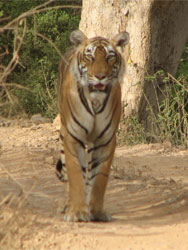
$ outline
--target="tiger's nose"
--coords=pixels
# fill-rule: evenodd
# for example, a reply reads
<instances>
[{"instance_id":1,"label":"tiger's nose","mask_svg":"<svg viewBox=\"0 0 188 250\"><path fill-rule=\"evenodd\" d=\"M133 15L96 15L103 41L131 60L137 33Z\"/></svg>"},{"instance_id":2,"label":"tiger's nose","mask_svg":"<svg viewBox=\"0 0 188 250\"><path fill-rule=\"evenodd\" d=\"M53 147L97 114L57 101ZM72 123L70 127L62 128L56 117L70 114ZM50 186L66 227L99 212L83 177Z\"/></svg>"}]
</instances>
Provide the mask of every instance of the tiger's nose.
<instances>
[{"instance_id":1,"label":"tiger's nose","mask_svg":"<svg viewBox=\"0 0 188 250\"><path fill-rule=\"evenodd\" d=\"M100 80L103 80L104 79L106 75L103 73L98 73L100 74L96 74L95 77Z\"/></svg>"}]
</instances>

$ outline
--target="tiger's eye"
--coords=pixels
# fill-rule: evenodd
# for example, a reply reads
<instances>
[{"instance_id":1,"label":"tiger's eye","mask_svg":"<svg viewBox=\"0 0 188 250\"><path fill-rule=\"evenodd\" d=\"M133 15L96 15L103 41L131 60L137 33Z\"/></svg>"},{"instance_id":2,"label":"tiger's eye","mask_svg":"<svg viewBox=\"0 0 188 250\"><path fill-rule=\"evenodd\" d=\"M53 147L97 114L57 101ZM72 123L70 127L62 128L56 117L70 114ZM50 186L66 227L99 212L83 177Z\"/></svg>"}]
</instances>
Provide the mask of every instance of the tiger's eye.
<instances>
[{"instance_id":1,"label":"tiger's eye","mask_svg":"<svg viewBox=\"0 0 188 250\"><path fill-rule=\"evenodd\" d=\"M86 59L87 59L91 61L92 60L94 60L93 56L91 55L93 54L87 54L85 55Z\"/></svg>"},{"instance_id":2,"label":"tiger's eye","mask_svg":"<svg viewBox=\"0 0 188 250\"><path fill-rule=\"evenodd\" d=\"M116 55L115 54L111 54L107 56L107 60L111 60L115 59Z\"/></svg>"}]
</instances>

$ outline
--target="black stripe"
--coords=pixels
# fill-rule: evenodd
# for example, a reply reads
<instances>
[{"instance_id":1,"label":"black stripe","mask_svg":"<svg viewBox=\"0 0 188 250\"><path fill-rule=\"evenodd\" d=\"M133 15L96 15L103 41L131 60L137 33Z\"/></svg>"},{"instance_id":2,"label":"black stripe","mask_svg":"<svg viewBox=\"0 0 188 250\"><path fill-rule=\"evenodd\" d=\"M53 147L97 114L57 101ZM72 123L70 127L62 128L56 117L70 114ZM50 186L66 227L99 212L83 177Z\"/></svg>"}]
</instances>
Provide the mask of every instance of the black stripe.
<instances>
[{"instance_id":1,"label":"black stripe","mask_svg":"<svg viewBox=\"0 0 188 250\"><path fill-rule=\"evenodd\" d=\"M72 137L79 143L81 147L85 149L85 144L75 136L67 129L68 132L71 136Z\"/></svg>"},{"instance_id":2,"label":"black stripe","mask_svg":"<svg viewBox=\"0 0 188 250\"><path fill-rule=\"evenodd\" d=\"M92 160L88 162L89 165L93 162L97 160L97 158L93 158Z\"/></svg>"},{"instance_id":3,"label":"black stripe","mask_svg":"<svg viewBox=\"0 0 188 250\"><path fill-rule=\"evenodd\" d=\"M85 129L83 130L87 133L85 134L88 134L88 132L87 128L86 128L77 120L72 111L69 101L67 100L68 105L71 113L71 115L75 123L81 127L83 129Z\"/></svg>"},{"instance_id":4,"label":"black stripe","mask_svg":"<svg viewBox=\"0 0 188 250\"><path fill-rule=\"evenodd\" d=\"M62 153L60 154L64 154L64 150L59 151Z\"/></svg>"},{"instance_id":5,"label":"black stripe","mask_svg":"<svg viewBox=\"0 0 188 250\"><path fill-rule=\"evenodd\" d=\"M104 147L108 145L111 141L113 138L116 131L115 131L110 139L104 144L99 145L95 147L89 149L88 152L89 153L92 151L97 150L102 147Z\"/></svg>"},{"instance_id":6,"label":"black stripe","mask_svg":"<svg viewBox=\"0 0 188 250\"><path fill-rule=\"evenodd\" d=\"M102 175L108 178L108 175L103 173L97 173L95 174L89 178L89 182L90 181L94 178L99 175Z\"/></svg>"},{"instance_id":7,"label":"black stripe","mask_svg":"<svg viewBox=\"0 0 188 250\"><path fill-rule=\"evenodd\" d=\"M98 162L94 162L91 166L91 170L95 169L101 162L97 161Z\"/></svg>"},{"instance_id":8,"label":"black stripe","mask_svg":"<svg viewBox=\"0 0 188 250\"><path fill-rule=\"evenodd\" d=\"M98 36L97 38L96 36L92 42L93 45L97 47L98 43L99 45L99 39L100 41L100 46L102 43L102 47L107 47L105 46L109 45L109 41L106 39L102 37Z\"/></svg>"},{"instance_id":9,"label":"black stripe","mask_svg":"<svg viewBox=\"0 0 188 250\"><path fill-rule=\"evenodd\" d=\"M117 102L113 111L112 116L109 122L102 132L101 133L97 138L98 139L100 139L108 129L110 126L112 122L113 118L115 112L117 107Z\"/></svg>"},{"instance_id":10,"label":"black stripe","mask_svg":"<svg viewBox=\"0 0 188 250\"><path fill-rule=\"evenodd\" d=\"M61 160L59 159L56 165L56 169L59 173L60 171L61 173L63 166L64 165L66 164L62 164Z\"/></svg>"},{"instance_id":11,"label":"black stripe","mask_svg":"<svg viewBox=\"0 0 188 250\"><path fill-rule=\"evenodd\" d=\"M87 167L83 166L81 167L83 172L86 173L86 168Z\"/></svg>"},{"instance_id":12,"label":"black stripe","mask_svg":"<svg viewBox=\"0 0 188 250\"><path fill-rule=\"evenodd\" d=\"M68 182L67 178L66 180L64 176L65 175L63 175L60 173L56 171L56 175L58 179L64 183Z\"/></svg>"},{"instance_id":13,"label":"black stripe","mask_svg":"<svg viewBox=\"0 0 188 250\"><path fill-rule=\"evenodd\" d=\"M108 85L106 88L108 89L105 91L107 94L107 95L103 103L103 106L102 107L96 114L102 113L104 110L108 101L110 95L111 85Z\"/></svg>"},{"instance_id":14,"label":"black stripe","mask_svg":"<svg viewBox=\"0 0 188 250\"><path fill-rule=\"evenodd\" d=\"M80 53L78 53L77 56L78 57L77 62L77 67L81 76L82 73L80 69Z\"/></svg>"},{"instance_id":15,"label":"black stripe","mask_svg":"<svg viewBox=\"0 0 188 250\"><path fill-rule=\"evenodd\" d=\"M89 172L95 168L103 161L105 160L102 160L94 158L89 162L87 163L92 166L91 167L90 169L89 167Z\"/></svg>"},{"instance_id":16,"label":"black stripe","mask_svg":"<svg viewBox=\"0 0 188 250\"><path fill-rule=\"evenodd\" d=\"M64 136L60 133L60 138L63 142L64 139Z\"/></svg>"},{"instance_id":17,"label":"black stripe","mask_svg":"<svg viewBox=\"0 0 188 250\"><path fill-rule=\"evenodd\" d=\"M83 92L83 88L78 86L78 90L79 96L81 101L88 113L90 113L93 117L93 115L90 109L87 101Z\"/></svg>"},{"instance_id":18,"label":"black stripe","mask_svg":"<svg viewBox=\"0 0 188 250\"><path fill-rule=\"evenodd\" d=\"M88 181L87 181L85 184L85 185L93 187L92 186Z\"/></svg>"},{"instance_id":19,"label":"black stripe","mask_svg":"<svg viewBox=\"0 0 188 250\"><path fill-rule=\"evenodd\" d=\"M77 66L81 77L82 75L82 70L81 72L82 66L80 60L81 62L81 53L78 53L78 55ZM80 67L81 65L81 69Z\"/></svg>"},{"instance_id":20,"label":"black stripe","mask_svg":"<svg viewBox=\"0 0 188 250\"><path fill-rule=\"evenodd\" d=\"M108 129L110 126L112 121L112 117L110 121L101 133L97 138L98 139L100 139Z\"/></svg>"},{"instance_id":21,"label":"black stripe","mask_svg":"<svg viewBox=\"0 0 188 250\"><path fill-rule=\"evenodd\" d=\"M65 182L67 182L67 179L65 179L66 171L65 164L60 161L62 160L59 159L56 165L56 175L60 181ZM65 175L61 172L64 171L65 173Z\"/></svg>"}]
</instances>

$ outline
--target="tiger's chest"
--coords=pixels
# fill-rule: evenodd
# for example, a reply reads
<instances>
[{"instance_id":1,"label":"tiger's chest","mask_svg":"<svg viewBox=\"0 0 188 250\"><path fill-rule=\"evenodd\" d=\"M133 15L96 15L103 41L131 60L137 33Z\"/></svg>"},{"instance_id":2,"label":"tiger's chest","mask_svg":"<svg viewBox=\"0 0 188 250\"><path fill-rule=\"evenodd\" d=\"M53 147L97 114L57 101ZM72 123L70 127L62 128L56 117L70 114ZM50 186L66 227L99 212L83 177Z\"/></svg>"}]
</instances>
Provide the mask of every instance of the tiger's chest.
<instances>
[{"instance_id":1,"label":"tiger's chest","mask_svg":"<svg viewBox=\"0 0 188 250\"><path fill-rule=\"evenodd\" d=\"M105 106L105 102L108 97L106 94L107 93L103 93L93 92L94 93L90 93L88 100L91 104L90 104L92 111L93 114L96 115L99 113L100 113L104 110Z\"/></svg>"},{"instance_id":2,"label":"tiger's chest","mask_svg":"<svg viewBox=\"0 0 188 250\"><path fill-rule=\"evenodd\" d=\"M110 94L108 95L107 95L103 93L97 94L99 93L92 93L87 101L88 101L90 107L91 107L93 115L92 117L93 119L89 121L88 119L88 123L87 126L91 128L90 131L86 137L87 142L93 142L95 143L96 141L101 142L107 137L112 135L114 132L114 123L117 123L113 113L113 109L114 105L111 99L112 99Z\"/></svg>"}]
</instances>

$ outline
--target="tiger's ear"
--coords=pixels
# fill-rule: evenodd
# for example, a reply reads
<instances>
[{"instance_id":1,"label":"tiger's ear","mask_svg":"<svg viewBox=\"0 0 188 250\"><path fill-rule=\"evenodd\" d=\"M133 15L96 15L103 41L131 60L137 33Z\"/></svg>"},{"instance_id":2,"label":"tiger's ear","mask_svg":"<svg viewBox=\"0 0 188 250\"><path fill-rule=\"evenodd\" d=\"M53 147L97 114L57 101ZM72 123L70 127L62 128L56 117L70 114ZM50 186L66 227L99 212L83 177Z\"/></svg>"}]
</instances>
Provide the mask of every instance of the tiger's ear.
<instances>
[{"instance_id":1,"label":"tiger's ear","mask_svg":"<svg viewBox=\"0 0 188 250\"><path fill-rule=\"evenodd\" d=\"M77 46L83 42L83 41L87 39L87 38L82 31L78 30L73 31L70 35L70 41L76 46Z\"/></svg>"},{"instance_id":2,"label":"tiger's ear","mask_svg":"<svg viewBox=\"0 0 188 250\"><path fill-rule=\"evenodd\" d=\"M126 32L122 32L116 35L112 40L115 45L115 46L120 47L121 47L121 49L122 53L125 47L125 45L129 43L129 33L125 31Z\"/></svg>"}]
</instances>

